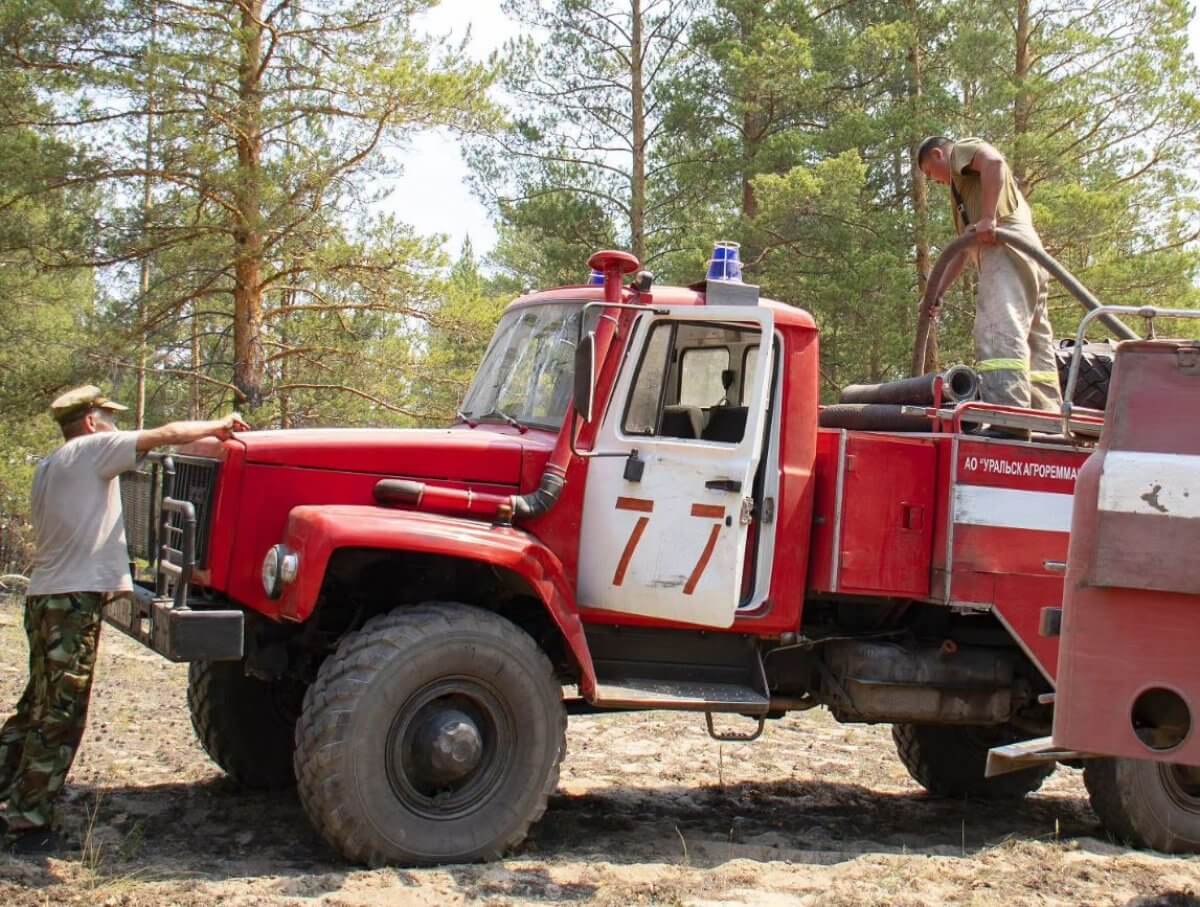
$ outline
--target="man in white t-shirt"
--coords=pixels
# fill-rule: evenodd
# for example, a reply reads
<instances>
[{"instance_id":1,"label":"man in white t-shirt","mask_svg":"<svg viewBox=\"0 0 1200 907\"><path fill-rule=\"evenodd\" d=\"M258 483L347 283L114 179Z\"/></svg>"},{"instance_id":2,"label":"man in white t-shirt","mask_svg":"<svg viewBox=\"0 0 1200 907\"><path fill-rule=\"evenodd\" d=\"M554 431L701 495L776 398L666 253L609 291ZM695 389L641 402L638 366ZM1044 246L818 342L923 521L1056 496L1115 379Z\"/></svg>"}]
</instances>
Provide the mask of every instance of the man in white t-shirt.
<instances>
[{"instance_id":1,"label":"man in white t-shirt","mask_svg":"<svg viewBox=\"0 0 1200 907\"><path fill-rule=\"evenodd\" d=\"M54 800L60 792L80 742L86 720L103 605L114 596L132 592L118 475L134 468L142 454L157 447L186 443L210 436L225 440L248 428L236 414L214 421L177 422L145 431L118 431L113 414L127 408L105 398L96 386L84 386L61 395L51 405L51 413L60 426L66 442L38 464L32 485L31 510L36 550L26 601L25 623L30 655L30 680L14 714L0 729L0 800L7 803L2 820L9 848L22 853L50 850L59 844L52 827Z\"/></svg>"}]
</instances>

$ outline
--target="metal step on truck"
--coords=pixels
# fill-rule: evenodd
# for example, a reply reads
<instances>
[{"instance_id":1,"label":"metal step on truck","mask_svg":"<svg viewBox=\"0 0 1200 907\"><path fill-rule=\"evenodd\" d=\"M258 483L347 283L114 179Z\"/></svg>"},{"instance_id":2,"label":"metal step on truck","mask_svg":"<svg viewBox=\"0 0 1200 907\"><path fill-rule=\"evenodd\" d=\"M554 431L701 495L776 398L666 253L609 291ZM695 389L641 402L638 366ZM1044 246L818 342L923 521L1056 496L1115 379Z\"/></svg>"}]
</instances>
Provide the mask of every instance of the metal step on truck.
<instances>
[{"instance_id":1,"label":"metal step on truck","mask_svg":"<svg viewBox=\"0 0 1200 907\"><path fill-rule=\"evenodd\" d=\"M437 430L299 430L250 432L224 443L199 442L126 478L126 517L134 555L151 561L151 584L109 621L170 659L190 661L188 701L199 740L224 771L249 788L294 786L316 829L349 860L370 864L458 862L496 858L522 840L556 786L569 713L662 709L695 711L718 739L750 739L790 712L825 706L840 721L892 724L899 758L929 792L954 797L1019 797L1039 787L1053 763L985 778L989 748L1051 733L1060 644L1046 620L1061 606L1075 481L1103 424L1103 413L1076 411L1064 431L1059 415L980 404L965 370L855 392L857 403L820 406L817 326L807 312L769 300L740 280L735 248L716 251L708 279L690 287L662 287L626 252L599 252L590 260L600 282L521 296L504 312L454 427ZM983 425L1025 433L1029 441L984 436Z\"/></svg>"}]
</instances>

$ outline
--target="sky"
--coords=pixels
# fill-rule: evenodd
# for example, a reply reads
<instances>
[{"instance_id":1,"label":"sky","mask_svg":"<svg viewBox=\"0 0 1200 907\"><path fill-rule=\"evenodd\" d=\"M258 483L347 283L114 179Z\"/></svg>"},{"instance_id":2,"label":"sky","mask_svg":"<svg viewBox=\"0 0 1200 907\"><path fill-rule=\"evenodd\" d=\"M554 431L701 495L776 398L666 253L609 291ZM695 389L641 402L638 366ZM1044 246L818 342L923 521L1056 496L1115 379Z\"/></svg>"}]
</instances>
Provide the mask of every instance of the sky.
<instances>
[{"instance_id":1,"label":"sky","mask_svg":"<svg viewBox=\"0 0 1200 907\"><path fill-rule=\"evenodd\" d=\"M399 156L403 172L386 207L422 234L443 234L447 236L446 251L453 255L458 253L465 238L470 237L476 255L481 256L493 247L496 234L486 211L467 186L467 169L456 140L445 132L430 132L417 136ZM426 31L435 34L452 34L457 40L470 28L469 52L480 60L517 34L517 27L500 10L499 0L443 0L440 4L422 17Z\"/></svg>"},{"instance_id":2,"label":"sky","mask_svg":"<svg viewBox=\"0 0 1200 907\"><path fill-rule=\"evenodd\" d=\"M486 254L494 245L496 234L483 205L473 196L466 183L467 170L454 137L441 133L427 133L418 137L398 154L404 173L397 179L386 207L423 235L443 234L447 237L446 252L456 255L466 237L470 237L476 256ZM469 53L481 59L517 34L517 27L501 12L499 0L442 0L439 6L423 16L424 27L431 33L461 36L470 28ZM1194 14L1189 31L1189 44L1194 57L1200 61L1200 15Z\"/></svg>"}]
</instances>

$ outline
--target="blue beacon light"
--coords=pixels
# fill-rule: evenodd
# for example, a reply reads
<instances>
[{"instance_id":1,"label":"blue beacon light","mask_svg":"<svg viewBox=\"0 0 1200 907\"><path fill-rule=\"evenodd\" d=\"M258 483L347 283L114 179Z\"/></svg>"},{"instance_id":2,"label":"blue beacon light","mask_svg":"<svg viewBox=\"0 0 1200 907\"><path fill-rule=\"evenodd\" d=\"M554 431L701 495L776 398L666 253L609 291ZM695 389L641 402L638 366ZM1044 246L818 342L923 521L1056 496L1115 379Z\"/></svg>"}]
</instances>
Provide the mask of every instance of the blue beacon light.
<instances>
[{"instance_id":1,"label":"blue beacon light","mask_svg":"<svg viewBox=\"0 0 1200 907\"><path fill-rule=\"evenodd\" d=\"M712 280L742 283L742 267L740 259L740 244L732 241L717 241L714 246L713 254L708 264L707 280Z\"/></svg>"}]
</instances>

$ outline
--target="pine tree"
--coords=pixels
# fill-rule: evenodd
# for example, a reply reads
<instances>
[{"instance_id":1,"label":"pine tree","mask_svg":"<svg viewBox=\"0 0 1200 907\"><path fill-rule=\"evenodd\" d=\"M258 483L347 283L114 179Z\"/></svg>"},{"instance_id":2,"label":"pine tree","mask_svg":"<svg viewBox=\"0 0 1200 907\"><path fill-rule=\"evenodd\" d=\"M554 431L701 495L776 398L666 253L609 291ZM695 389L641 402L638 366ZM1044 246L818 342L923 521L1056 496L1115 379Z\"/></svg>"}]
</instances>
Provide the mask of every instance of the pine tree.
<instances>
[{"instance_id":1,"label":"pine tree","mask_svg":"<svg viewBox=\"0 0 1200 907\"><path fill-rule=\"evenodd\" d=\"M507 45L504 86L516 103L507 127L472 148L470 159L476 188L505 225L499 259L516 270L526 268L520 250L557 234L572 251L575 274L585 273L587 256L597 248L596 239L614 236L647 265L673 250L682 228L687 198L675 190L675 173L683 165L666 114L664 91L686 58L686 28L696 0L605 0L596 4L573 0L506 0L504 9L519 22L541 33ZM536 284L557 276L563 257L549 255L550 271L534 271Z\"/></svg>"},{"instance_id":2,"label":"pine tree","mask_svg":"<svg viewBox=\"0 0 1200 907\"><path fill-rule=\"evenodd\" d=\"M280 361L293 358L290 383L356 389L343 378L313 376L327 365L291 341L306 330L289 322L308 315L366 313L411 320L423 305L430 247L389 223L366 214L386 165L380 148L427 127L481 129L490 119L487 69L460 60L456 49L415 36L410 19L431 4L425 0L339 0L306 9L282 0L233 0L197 5L168 0L114 0L84 5L67 36L41 40L37 25L58 15L49 5L31 29L8 31L4 49L16 66L56 72L57 103L52 125L78 136L91 152L41 185L44 196L74 184L98 187L110 201L101 245L70 263L107 269L108 311L137 348L145 336L158 348L151 367L166 376L202 370L203 385L254 407L272 395ZM139 357L114 348L110 359L140 373ZM348 328L339 339L354 342Z\"/></svg>"}]
</instances>

